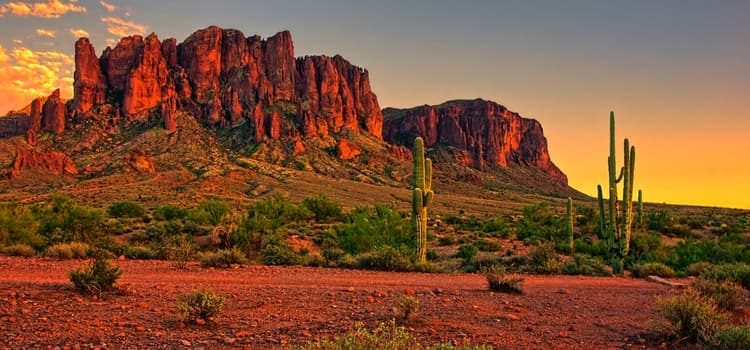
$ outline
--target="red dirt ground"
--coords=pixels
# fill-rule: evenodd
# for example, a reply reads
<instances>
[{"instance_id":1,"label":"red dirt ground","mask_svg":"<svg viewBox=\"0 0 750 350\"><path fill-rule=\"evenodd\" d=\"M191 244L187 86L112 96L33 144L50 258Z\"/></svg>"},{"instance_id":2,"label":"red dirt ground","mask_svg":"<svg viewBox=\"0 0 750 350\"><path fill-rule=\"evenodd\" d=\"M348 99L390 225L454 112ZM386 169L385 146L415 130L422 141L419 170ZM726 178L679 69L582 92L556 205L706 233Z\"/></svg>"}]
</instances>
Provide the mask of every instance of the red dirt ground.
<instances>
[{"instance_id":1,"label":"red dirt ground","mask_svg":"<svg viewBox=\"0 0 750 350\"><path fill-rule=\"evenodd\" d=\"M236 269L208 270L193 264L186 270L177 270L164 261L117 261L125 271L118 284L125 291L101 300L77 294L68 280L66 272L87 262L24 258L0 257L0 349L64 348L151 349L250 349L285 348L323 337L330 337L348 332L358 320L371 328L394 317L395 301L405 293L414 293L421 302L419 315L405 324L423 343L449 342L493 345L496 349L612 349L657 347L659 342L647 341L656 297L669 292L669 287L643 280L617 277L527 276L523 285L524 295L508 295L489 292L484 277L473 274L455 274L393 273L321 268L248 266ZM209 288L226 297L225 307L215 323L202 326L182 323L175 310L177 295L203 287Z\"/></svg>"}]
</instances>

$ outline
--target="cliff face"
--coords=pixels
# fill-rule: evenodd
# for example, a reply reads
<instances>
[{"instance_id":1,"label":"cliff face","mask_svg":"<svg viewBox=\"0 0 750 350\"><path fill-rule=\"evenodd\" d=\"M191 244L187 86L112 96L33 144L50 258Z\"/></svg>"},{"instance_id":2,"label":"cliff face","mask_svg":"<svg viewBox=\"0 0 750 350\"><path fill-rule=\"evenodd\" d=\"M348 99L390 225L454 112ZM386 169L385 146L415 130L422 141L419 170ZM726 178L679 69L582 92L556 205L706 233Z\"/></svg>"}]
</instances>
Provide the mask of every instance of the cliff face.
<instances>
[{"instance_id":1,"label":"cliff face","mask_svg":"<svg viewBox=\"0 0 750 350\"><path fill-rule=\"evenodd\" d=\"M415 136L423 137L426 146L430 147L439 142L467 152L471 157L465 161L470 165L482 171L488 163L502 166L515 165L533 166L541 169L567 185L567 177L550 160L546 141L541 124L533 119L524 118L517 114L494 102L478 99L452 101L436 106L422 106L409 109L386 109L383 130L384 139L391 143L408 145Z\"/></svg>"}]
</instances>

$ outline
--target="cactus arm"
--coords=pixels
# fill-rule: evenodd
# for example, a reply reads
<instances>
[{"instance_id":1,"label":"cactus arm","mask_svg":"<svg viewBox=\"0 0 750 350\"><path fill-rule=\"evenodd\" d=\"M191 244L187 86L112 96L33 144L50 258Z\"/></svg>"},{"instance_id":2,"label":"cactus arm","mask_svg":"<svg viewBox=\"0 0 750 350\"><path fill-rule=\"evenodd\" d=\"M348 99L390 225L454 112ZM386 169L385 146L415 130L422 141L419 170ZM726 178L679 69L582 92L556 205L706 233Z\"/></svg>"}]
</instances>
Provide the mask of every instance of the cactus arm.
<instances>
[{"instance_id":1,"label":"cactus arm","mask_svg":"<svg viewBox=\"0 0 750 350\"><path fill-rule=\"evenodd\" d=\"M425 159L424 170L424 189L427 190L431 190L432 180L432 161L429 157Z\"/></svg>"},{"instance_id":2,"label":"cactus arm","mask_svg":"<svg viewBox=\"0 0 750 350\"><path fill-rule=\"evenodd\" d=\"M641 229L643 226L643 219L642 221L643 215L643 209L642 194L642 190L640 189L639 188L638 195L637 217L637 224Z\"/></svg>"},{"instance_id":3,"label":"cactus arm","mask_svg":"<svg viewBox=\"0 0 750 350\"><path fill-rule=\"evenodd\" d=\"M600 232L600 238L606 238L607 236L605 231L605 227L606 217L603 196L602 189L601 185L597 185L597 190L599 206L600 216L599 224Z\"/></svg>"},{"instance_id":4,"label":"cactus arm","mask_svg":"<svg viewBox=\"0 0 750 350\"><path fill-rule=\"evenodd\" d=\"M574 222L573 203L572 198L568 197L567 206L567 227L570 243L569 241L570 247L570 254L573 255L574 251Z\"/></svg>"}]
</instances>

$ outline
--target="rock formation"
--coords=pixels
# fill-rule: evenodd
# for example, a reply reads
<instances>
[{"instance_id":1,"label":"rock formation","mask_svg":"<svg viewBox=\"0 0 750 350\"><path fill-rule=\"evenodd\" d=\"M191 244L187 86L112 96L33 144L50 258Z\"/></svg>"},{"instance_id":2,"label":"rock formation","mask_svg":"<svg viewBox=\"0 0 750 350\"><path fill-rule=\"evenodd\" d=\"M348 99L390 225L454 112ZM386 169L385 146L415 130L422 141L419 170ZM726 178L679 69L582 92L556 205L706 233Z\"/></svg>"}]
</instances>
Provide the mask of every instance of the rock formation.
<instances>
[{"instance_id":1,"label":"rock formation","mask_svg":"<svg viewBox=\"0 0 750 350\"><path fill-rule=\"evenodd\" d=\"M73 112L77 114L82 114L88 112L94 104L101 104L105 102L106 86L106 81L101 69L100 64L93 47L87 38L80 38L75 44L75 61L74 84L74 93Z\"/></svg>"},{"instance_id":2,"label":"rock formation","mask_svg":"<svg viewBox=\"0 0 750 350\"><path fill-rule=\"evenodd\" d=\"M78 170L75 164L69 157L62 153L58 152L38 152L19 147L10 173L10 178L17 178L21 176L24 171L41 171L56 175L64 175L62 174L73 175L78 174Z\"/></svg>"},{"instance_id":3,"label":"rock formation","mask_svg":"<svg viewBox=\"0 0 750 350\"><path fill-rule=\"evenodd\" d=\"M49 97L44 104L42 110L42 128L56 134L60 134L64 131L67 111L65 103L60 97L60 90L56 89Z\"/></svg>"},{"instance_id":4,"label":"rock formation","mask_svg":"<svg viewBox=\"0 0 750 350\"><path fill-rule=\"evenodd\" d=\"M535 166L567 185L567 177L551 162L541 124L533 119L524 118L517 114L494 102L478 99L449 101L438 106L422 106L409 109L389 109L385 111L386 118L383 128L384 139L388 142L407 146L417 136L423 137L426 147L430 147L439 142L467 152L470 157L467 162L474 167L483 170L487 164L506 166L511 165Z\"/></svg>"}]
</instances>

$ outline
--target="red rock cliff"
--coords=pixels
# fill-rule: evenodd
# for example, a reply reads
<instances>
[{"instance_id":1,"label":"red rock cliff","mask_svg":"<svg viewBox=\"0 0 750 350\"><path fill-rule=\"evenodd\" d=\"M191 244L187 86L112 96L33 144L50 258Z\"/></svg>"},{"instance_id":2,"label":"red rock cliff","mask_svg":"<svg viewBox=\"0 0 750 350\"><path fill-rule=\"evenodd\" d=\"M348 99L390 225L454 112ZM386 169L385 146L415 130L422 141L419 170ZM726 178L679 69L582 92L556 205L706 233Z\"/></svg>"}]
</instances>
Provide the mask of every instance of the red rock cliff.
<instances>
[{"instance_id":1,"label":"red rock cliff","mask_svg":"<svg viewBox=\"0 0 750 350\"><path fill-rule=\"evenodd\" d=\"M449 101L438 106L422 106L409 109L386 109L383 130L384 139L389 142L409 146L416 136L421 136L428 148L439 142L467 151L472 157L472 166L482 170L488 163L502 166L515 165L533 166L543 170L563 183L567 184L567 176L551 162L541 124L533 119L524 118L517 114L494 102L478 99Z\"/></svg>"}]
</instances>

